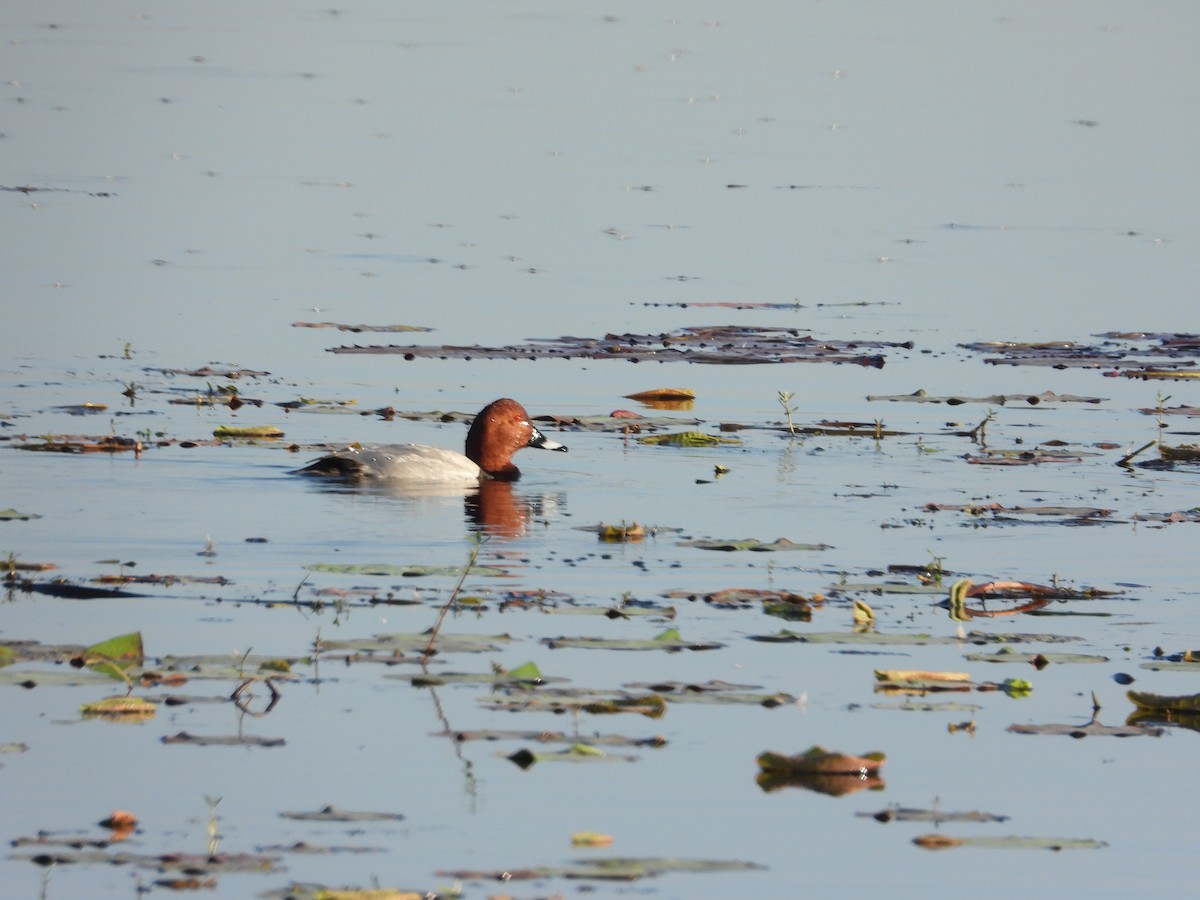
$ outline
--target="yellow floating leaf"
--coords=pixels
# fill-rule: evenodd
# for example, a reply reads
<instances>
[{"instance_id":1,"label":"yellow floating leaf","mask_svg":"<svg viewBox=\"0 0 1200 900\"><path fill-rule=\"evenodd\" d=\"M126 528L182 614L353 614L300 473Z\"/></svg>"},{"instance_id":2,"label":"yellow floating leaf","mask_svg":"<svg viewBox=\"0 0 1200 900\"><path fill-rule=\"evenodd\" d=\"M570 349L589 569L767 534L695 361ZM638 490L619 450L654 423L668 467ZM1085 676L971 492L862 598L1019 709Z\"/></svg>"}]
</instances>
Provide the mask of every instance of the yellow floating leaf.
<instances>
[{"instance_id":1,"label":"yellow floating leaf","mask_svg":"<svg viewBox=\"0 0 1200 900\"><path fill-rule=\"evenodd\" d=\"M605 847L610 846L613 842L613 836L594 832L579 832L572 835L571 842L573 846L594 847Z\"/></svg>"},{"instance_id":2,"label":"yellow floating leaf","mask_svg":"<svg viewBox=\"0 0 1200 900\"><path fill-rule=\"evenodd\" d=\"M157 708L155 703L144 698L129 696L108 697L94 703L83 704L80 709L84 716L102 716L113 719L129 721L135 720L139 721L153 717Z\"/></svg>"},{"instance_id":3,"label":"yellow floating leaf","mask_svg":"<svg viewBox=\"0 0 1200 900\"><path fill-rule=\"evenodd\" d=\"M632 542L641 541L645 536L645 527L635 522L628 525L622 524L618 526L601 523L598 528L598 539L605 542Z\"/></svg>"},{"instance_id":4,"label":"yellow floating leaf","mask_svg":"<svg viewBox=\"0 0 1200 900\"><path fill-rule=\"evenodd\" d=\"M637 439L640 443L654 445L669 445L690 447L711 446L730 444L737 445L742 443L739 439L729 438L693 431L641 437Z\"/></svg>"},{"instance_id":5,"label":"yellow floating leaf","mask_svg":"<svg viewBox=\"0 0 1200 900\"><path fill-rule=\"evenodd\" d=\"M284 431L274 426L231 426L223 425L213 430L214 437L219 439L242 438L259 438L278 439L284 437Z\"/></svg>"},{"instance_id":6,"label":"yellow floating leaf","mask_svg":"<svg viewBox=\"0 0 1200 900\"><path fill-rule=\"evenodd\" d=\"M854 622L858 624L866 624L873 623L875 616L872 607L864 601L855 598L854 602L853 615Z\"/></svg>"}]
</instances>

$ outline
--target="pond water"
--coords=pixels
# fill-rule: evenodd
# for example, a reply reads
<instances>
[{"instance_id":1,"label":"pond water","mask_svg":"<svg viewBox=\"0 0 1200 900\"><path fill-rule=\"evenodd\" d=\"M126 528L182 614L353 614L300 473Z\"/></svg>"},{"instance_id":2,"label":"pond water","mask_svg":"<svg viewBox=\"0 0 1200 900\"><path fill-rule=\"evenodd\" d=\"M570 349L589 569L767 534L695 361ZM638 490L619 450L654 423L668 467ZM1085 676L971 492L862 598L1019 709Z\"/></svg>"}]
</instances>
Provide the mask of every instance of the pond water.
<instances>
[{"instance_id":1,"label":"pond water","mask_svg":"<svg viewBox=\"0 0 1200 900\"><path fill-rule=\"evenodd\" d=\"M543 3L362 3L348 7L53 1L4 4L2 220L7 298L0 344L0 506L38 517L0 521L0 553L58 568L21 578L84 585L118 573L226 580L127 586L137 596L66 599L11 586L0 614L0 641L84 646L137 630L149 655L299 659L268 715L244 715L229 701L237 676L134 691L194 698L138 724L81 718L80 706L120 692L118 682L59 683L67 665L21 660L1 670L0 837L106 839L97 822L120 808L138 815L139 831L105 853L207 853L211 798L218 798L219 852L277 856L274 872L210 872L216 896L255 897L296 883L489 894L686 897L890 894L922 897L958 884L981 896L1077 891L1113 896L1190 887L1193 731L1121 738L1013 734L1008 726L1057 723L1122 725L1134 708L1125 693L1197 694L1196 674L1146 669L1155 657L1200 647L1194 567L1199 524L1137 518L1197 508L1200 470L1114 464L1160 434L1151 407L1197 406L1196 381L1124 378L1120 365L995 365L975 341L1072 342L1155 361L1159 339L1098 334L1195 332L1198 9L1192 3L1070 2ZM482 524L472 497L329 485L289 474L326 444L419 442L461 448L465 420L387 419L364 410L473 413L497 396L516 396L570 452L519 456L524 474ZM474 684L416 688L394 677L420 667L310 659L315 644L431 629L474 551L505 576L470 575L441 635L509 636L488 653L442 652L429 671L484 673L533 661L561 686L613 693L632 683L725 681L790 698L782 706L669 702L662 718L492 709L505 692ZM498 346L717 326L790 330L828 342L886 342L883 368L823 362L705 365L605 359L416 358L327 352L346 345ZM972 619L963 630L1079 638L1011 644L1019 652L1100 654L1106 662L1033 667L965 661L1001 646L783 643L754 640L780 632L853 634L853 599L872 606L877 633L955 638L961 628L940 605L957 576L1117 591L1027 615ZM168 877L147 866L106 864L18 843L0 865L5 897L119 897ZM815 745L850 754L886 753L882 788L842 794L756 785L758 753L798 754ZM441 733L489 729L666 738L665 747L604 747L635 762L515 765L508 754L565 748L518 738L457 743ZM928 694L978 707L914 712L875 690L875 669L969 672L975 682L1027 678L1032 693ZM501 884L464 876L620 857L751 863L760 868L668 873L632 882L547 877ZM632 435L569 424L621 408L673 419L657 433L697 431L741 439L719 447L648 446ZM826 595L806 623L689 599L732 588ZM720 648L671 653L549 647L547 637L651 638L669 628ZM933 853L911 843L926 833L1104 842L1063 851L969 845ZM75 455L18 450L44 435L105 436L144 437L146 451ZM941 563L950 573L937 594L838 593L837 585L917 580L885 569ZM983 448L966 435L989 415L988 448L1072 450L1071 461L1017 466L970 464ZM1103 507L1107 518L974 516L928 504ZM788 435L778 392L791 391L795 424L881 421L891 436ZM893 807L996 813L1004 822L878 822L861 814ZM624 396L667 385L696 391L692 409L658 412ZM688 542L780 538L824 548L778 552L714 551ZM330 823L280 817L326 807L402 814L404 820ZM283 746L181 746L162 739L180 734L284 738ZM216 427L277 425L283 441L212 442ZM604 543L588 527L604 522L657 526L642 542ZM420 577L322 571L321 564L445 567ZM1196 444L1194 418L1169 414L1163 443ZM626 599L662 607L623 619L563 612L611 608ZM920 391L977 400L959 405L868 400ZM232 385L254 405L178 403ZM502 607L508 591L546 592L553 609ZM431 328L413 333L344 332L294 322ZM1051 391L1096 401L986 401ZM612 835L611 848L572 848L579 831ZM284 853L295 843L377 852ZM300 397L330 403L287 413Z\"/></svg>"}]
</instances>

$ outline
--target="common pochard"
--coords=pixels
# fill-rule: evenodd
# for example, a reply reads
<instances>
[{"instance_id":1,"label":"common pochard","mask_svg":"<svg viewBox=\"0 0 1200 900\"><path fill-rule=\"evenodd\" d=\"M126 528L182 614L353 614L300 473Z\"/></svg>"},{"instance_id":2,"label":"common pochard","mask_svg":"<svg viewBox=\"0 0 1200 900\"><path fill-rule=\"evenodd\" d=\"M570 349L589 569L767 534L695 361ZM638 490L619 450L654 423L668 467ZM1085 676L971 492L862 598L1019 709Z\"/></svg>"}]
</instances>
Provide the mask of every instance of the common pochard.
<instances>
[{"instance_id":1,"label":"common pochard","mask_svg":"<svg viewBox=\"0 0 1200 900\"><path fill-rule=\"evenodd\" d=\"M512 454L525 447L567 452L567 447L545 437L530 421L526 410L514 400L505 398L492 402L476 416L467 435L464 455L447 449L415 444L371 446L352 446L324 457L299 470L297 474L359 478L375 478L416 483L467 483L491 480L514 481L520 477L520 471L512 462Z\"/></svg>"}]
</instances>

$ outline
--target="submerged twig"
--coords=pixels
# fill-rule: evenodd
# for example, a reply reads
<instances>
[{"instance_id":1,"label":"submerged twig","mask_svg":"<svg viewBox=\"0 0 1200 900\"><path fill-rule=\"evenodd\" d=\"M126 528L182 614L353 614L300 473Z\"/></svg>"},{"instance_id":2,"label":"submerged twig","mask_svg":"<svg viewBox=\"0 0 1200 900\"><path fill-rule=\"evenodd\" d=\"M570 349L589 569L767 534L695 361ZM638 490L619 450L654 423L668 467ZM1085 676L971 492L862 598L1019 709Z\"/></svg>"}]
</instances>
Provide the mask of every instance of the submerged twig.
<instances>
[{"instance_id":1,"label":"submerged twig","mask_svg":"<svg viewBox=\"0 0 1200 900\"><path fill-rule=\"evenodd\" d=\"M1147 449L1160 442L1156 440L1152 440L1137 449L1127 454L1120 459L1115 464L1119 466L1127 466L1132 459Z\"/></svg>"},{"instance_id":2,"label":"submerged twig","mask_svg":"<svg viewBox=\"0 0 1200 900\"><path fill-rule=\"evenodd\" d=\"M435 652L434 647L440 629L447 614L456 601L468 574L475 564L481 545L481 540L478 538L458 581L451 593L447 601L443 606L431 631L430 638L422 654L422 663L426 662Z\"/></svg>"},{"instance_id":3,"label":"submerged twig","mask_svg":"<svg viewBox=\"0 0 1200 900\"><path fill-rule=\"evenodd\" d=\"M995 411L989 409L983 420L973 429L968 434L971 440L976 442L982 447L986 447L986 425L995 418Z\"/></svg>"}]
</instances>

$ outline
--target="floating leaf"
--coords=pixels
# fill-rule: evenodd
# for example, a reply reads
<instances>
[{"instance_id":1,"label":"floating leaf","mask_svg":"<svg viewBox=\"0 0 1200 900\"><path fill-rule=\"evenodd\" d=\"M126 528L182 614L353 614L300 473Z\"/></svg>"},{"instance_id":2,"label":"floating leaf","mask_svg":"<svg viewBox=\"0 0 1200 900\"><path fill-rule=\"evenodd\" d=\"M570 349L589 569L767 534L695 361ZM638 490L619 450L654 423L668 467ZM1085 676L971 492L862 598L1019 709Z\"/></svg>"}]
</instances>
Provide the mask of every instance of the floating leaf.
<instances>
[{"instance_id":1,"label":"floating leaf","mask_svg":"<svg viewBox=\"0 0 1200 900\"><path fill-rule=\"evenodd\" d=\"M697 447L727 445L740 445L742 441L736 438L731 438L694 431L638 437L637 441L644 444L657 445L666 445L686 447Z\"/></svg>"},{"instance_id":2,"label":"floating leaf","mask_svg":"<svg viewBox=\"0 0 1200 900\"><path fill-rule=\"evenodd\" d=\"M1013 652L1010 648L1005 647L995 653L987 654L974 653L965 655L965 659L972 661L995 663L1013 663L1032 664L1039 668L1050 663L1065 664L1101 663L1109 661L1108 657L1086 654L1050 653L1038 653L1034 654Z\"/></svg>"},{"instance_id":3,"label":"floating leaf","mask_svg":"<svg viewBox=\"0 0 1200 900\"><path fill-rule=\"evenodd\" d=\"M944 593L945 588L938 583L925 583L917 584L906 582L848 582L828 585L825 592L830 595L841 595L861 592L878 594L919 595L935 595Z\"/></svg>"},{"instance_id":4,"label":"floating leaf","mask_svg":"<svg viewBox=\"0 0 1200 900\"><path fill-rule=\"evenodd\" d=\"M384 812L348 811L330 805L314 811L302 811L280 812L280 817L295 820L305 821L338 822L344 823L376 821L401 821L405 819L404 815L396 813Z\"/></svg>"},{"instance_id":5,"label":"floating leaf","mask_svg":"<svg viewBox=\"0 0 1200 900\"><path fill-rule=\"evenodd\" d=\"M1200 713L1200 694L1170 696L1138 691L1128 691L1127 696L1140 710L1169 711L1192 714Z\"/></svg>"},{"instance_id":6,"label":"floating leaf","mask_svg":"<svg viewBox=\"0 0 1200 900\"><path fill-rule=\"evenodd\" d=\"M945 811L940 809L922 809L895 807L889 807L876 812L858 811L854 814L859 817L868 817L883 823L895 821L917 821L938 824L945 822L975 822L986 823L1007 821L1009 816L974 811L964 812Z\"/></svg>"},{"instance_id":7,"label":"floating leaf","mask_svg":"<svg viewBox=\"0 0 1200 900\"><path fill-rule=\"evenodd\" d=\"M905 670L875 670L876 691L889 692L914 692L919 693L953 691L970 691L973 686L967 673L955 672L940 672Z\"/></svg>"},{"instance_id":8,"label":"floating leaf","mask_svg":"<svg viewBox=\"0 0 1200 900\"><path fill-rule=\"evenodd\" d=\"M674 388L659 388L623 395L625 399L631 399L639 401L686 401L695 399L695 393L692 389Z\"/></svg>"},{"instance_id":9,"label":"floating leaf","mask_svg":"<svg viewBox=\"0 0 1200 900\"><path fill-rule=\"evenodd\" d=\"M628 525L623 523L619 526L606 525L601 523L597 532L599 539L604 542L634 542L643 540L646 534L644 527L635 522Z\"/></svg>"},{"instance_id":10,"label":"floating leaf","mask_svg":"<svg viewBox=\"0 0 1200 900\"><path fill-rule=\"evenodd\" d=\"M538 880L552 878L565 878L577 880L598 880L608 882L631 881L658 876L672 872L707 873L760 871L767 868L755 863L733 860L646 858L607 858L580 860L570 867L549 867L543 866L528 868L513 867L490 871L468 870L437 871L437 877L468 881L483 881Z\"/></svg>"},{"instance_id":11,"label":"floating leaf","mask_svg":"<svg viewBox=\"0 0 1200 900\"><path fill-rule=\"evenodd\" d=\"M220 440L239 439L279 439L285 436L282 430L274 426L236 426L222 425L213 430L213 436Z\"/></svg>"},{"instance_id":12,"label":"floating leaf","mask_svg":"<svg viewBox=\"0 0 1200 900\"><path fill-rule=\"evenodd\" d=\"M435 736L452 738L455 742L512 740L531 741L542 743L562 743L573 744L578 742L578 735L569 735L564 732L521 730L486 729L473 731L447 731L435 733ZM590 734L586 741L593 746L626 746L659 748L667 746L668 741L663 737L658 735L647 738L636 738L619 735Z\"/></svg>"},{"instance_id":13,"label":"floating leaf","mask_svg":"<svg viewBox=\"0 0 1200 900\"><path fill-rule=\"evenodd\" d=\"M446 684L487 684L495 686L503 686L508 685L529 688L544 684L568 681L564 678L545 678L535 663L529 662L522 666L509 672L477 673L444 673L390 674L384 677L402 680L409 680L414 687L438 686Z\"/></svg>"},{"instance_id":14,"label":"floating leaf","mask_svg":"<svg viewBox=\"0 0 1200 900\"><path fill-rule=\"evenodd\" d=\"M554 752L537 752L526 749L521 749L505 757L523 769L527 769L538 762L572 762L576 763L617 762L636 762L638 757L629 755L607 754L592 745L578 743L567 749Z\"/></svg>"},{"instance_id":15,"label":"floating leaf","mask_svg":"<svg viewBox=\"0 0 1200 900\"><path fill-rule=\"evenodd\" d=\"M9 521L20 520L25 521L42 518L40 514L26 513L21 513L11 507L0 511L0 521Z\"/></svg>"},{"instance_id":16,"label":"floating leaf","mask_svg":"<svg viewBox=\"0 0 1200 900\"><path fill-rule=\"evenodd\" d=\"M1161 728L1137 725L1105 726L1093 717L1089 723L1083 726L1063 724L1013 724L1008 727L1008 731L1017 734L1046 735L1064 735L1076 738L1092 736L1111 736L1118 737L1141 736L1161 736L1165 730Z\"/></svg>"},{"instance_id":17,"label":"floating leaf","mask_svg":"<svg viewBox=\"0 0 1200 900\"><path fill-rule=\"evenodd\" d=\"M985 848L1016 849L1045 849L1057 851L1072 849L1100 849L1108 846L1105 842L1089 839L1072 839L1010 836L1006 837L955 837L938 833L917 836L912 842L925 849L935 850L965 846Z\"/></svg>"},{"instance_id":18,"label":"floating leaf","mask_svg":"<svg viewBox=\"0 0 1200 900\"><path fill-rule=\"evenodd\" d=\"M900 395L868 395L866 399L870 402L886 401L891 402L941 403L952 406L962 405L968 403L980 403L1001 406L1011 403L1024 404L1035 406L1051 403L1080 403L1099 404L1107 398L1067 395L1059 395L1052 391L1047 391L1036 395L1022 394L994 395L983 397L929 396L923 389L910 394Z\"/></svg>"},{"instance_id":19,"label":"floating leaf","mask_svg":"<svg viewBox=\"0 0 1200 900\"><path fill-rule=\"evenodd\" d=\"M786 538L781 537L772 542L767 543L754 539L730 540L701 540L681 542L677 546L730 552L737 551L772 552L785 551L822 551L834 548L830 545L822 544L803 544L795 543Z\"/></svg>"},{"instance_id":20,"label":"floating leaf","mask_svg":"<svg viewBox=\"0 0 1200 900\"><path fill-rule=\"evenodd\" d=\"M115 637L86 648L81 657L84 664L96 671L125 681L125 670L142 664L144 655L141 632L134 632Z\"/></svg>"},{"instance_id":21,"label":"floating leaf","mask_svg":"<svg viewBox=\"0 0 1200 900\"><path fill-rule=\"evenodd\" d=\"M142 697L126 696L119 696L106 698L102 700L81 705L81 711L85 717L95 717L100 716L115 720L126 721L143 721L153 717L157 710L157 705L152 701Z\"/></svg>"},{"instance_id":22,"label":"floating leaf","mask_svg":"<svg viewBox=\"0 0 1200 900\"><path fill-rule=\"evenodd\" d=\"M407 652L423 652L429 643L430 635L426 633L399 633L378 635L371 638L321 641L322 652L351 651L388 654L401 654ZM502 645L510 643L514 640L510 635L484 635L439 633L436 644L437 653L441 654L452 652L498 652Z\"/></svg>"},{"instance_id":23,"label":"floating leaf","mask_svg":"<svg viewBox=\"0 0 1200 900\"><path fill-rule=\"evenodd\" d=\"M615 639L584 637L572 638L566 637L544 638L540 641L553 649L566 648L624 650L665 650L673 652L681 650L708 650L717 649L725 645L717 642L700 642L684 641L677 629L668 629L652 639Z\"/></svg>"},{"instance_id":24,"label":"floating leaf","mask_svg":"<svg viewBox=\"0 0 1200 900\"><path fill-rule=\"evenodd\" d=\"M571 846L602 847L612 846L613 840L612 835L598 833L590 832L577 832L571 835Z\"/></svg>"},{"instance_id":25,"label":"floating leaf","mask_svg":"<svg viewBox=\"0 0 1200 900\"><path fill-rule=\"evenodd\" d=\"M430 332L435 330L429 327L400 324L392 325L368 325L362 324L352 325L333 322L298 322L292 322L292 327L317 329L324 328L333 328L340 331L353 332L378 332L389 333L412 332Z\"/></svg>"},{"instance_id":26,"label":"floating leaf","mask_svg":"<svg viewBox=\"0 0 1200 900\"><path fill-rule=\"evenodd\" d=\"M285 740L281 738L269 738L247 735L215 736L197 736L184 731L172 736L162 736L161 741L165 744L183 744L197 746L245 746L280 747L285 745Z\"/></svg>"}]
</instances>

